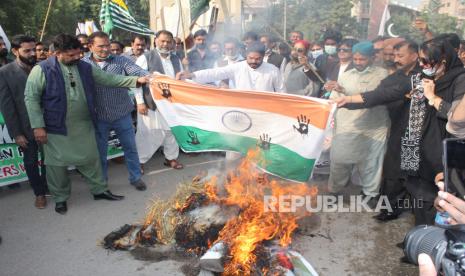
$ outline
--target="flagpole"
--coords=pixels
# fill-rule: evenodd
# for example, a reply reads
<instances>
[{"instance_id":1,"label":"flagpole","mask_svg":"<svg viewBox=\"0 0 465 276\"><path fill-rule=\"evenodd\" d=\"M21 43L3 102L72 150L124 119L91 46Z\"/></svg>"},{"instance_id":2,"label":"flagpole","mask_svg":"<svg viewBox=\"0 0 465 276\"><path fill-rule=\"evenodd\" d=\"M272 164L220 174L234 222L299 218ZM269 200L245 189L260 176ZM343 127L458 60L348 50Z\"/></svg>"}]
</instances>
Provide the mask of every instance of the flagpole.
<instances>
[{"instance_id":1,"label":"flagpole","mask_svg":"<svg viewBox=\"0 0 465 276\"><path fill-rule=\"evenodd\" d=\"M38 41L42 41L45 29L49 14L51 7L52 1L54 0L50 0L49 3L48 8L46 14L46 15L43 26L41 33L40 40Z\"/></svg>"},{"instance_id":2,"label":"flagpole","mask_svg":"<svg viewBox=\"0 0 465 276\"><path fill-rule=\"evenodd\" d=\"M182 35L183 33L182 37L184 52L184 58L187 58L187 47L185 39L185 33L184 18L182 9L180 0L177 0L179 8L179 10L181 21ZM185 68L183 68L187 71L189 71L189 69L188 65L185 65L183 64Z\"/></svg>"}]
</instances>

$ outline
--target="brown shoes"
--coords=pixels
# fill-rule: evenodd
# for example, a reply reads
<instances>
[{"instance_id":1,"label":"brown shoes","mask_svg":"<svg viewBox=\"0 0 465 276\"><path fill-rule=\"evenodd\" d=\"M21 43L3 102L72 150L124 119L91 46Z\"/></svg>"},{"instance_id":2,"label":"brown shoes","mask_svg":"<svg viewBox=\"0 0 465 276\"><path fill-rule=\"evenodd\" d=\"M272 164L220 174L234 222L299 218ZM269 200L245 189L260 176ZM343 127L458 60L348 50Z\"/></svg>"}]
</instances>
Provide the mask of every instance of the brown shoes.
<instances>
[{"instance_id":1,"label":"brown shoes","mask_svg":"<svg viewBox=\"0 0 465 276\"><path fill-rule=\"evenodd\" d=\"M35 207L39 209L43 209L45 208L47 204L46 197L43 195L39 196L37 196L35 202Z\"/></svg>"},{"instance_id":2,"label":"brown shoes","mask_svg":"<svg viewBox=\"0 0 465 276\"><path fill-rule=\"evenodd\" d=\"M177 159L169 160L165 158L164 165L168 167L170 167L174 169L179 169L177 170L183 169L183 165L176 160Z\"/></svg>"}]
</instances>

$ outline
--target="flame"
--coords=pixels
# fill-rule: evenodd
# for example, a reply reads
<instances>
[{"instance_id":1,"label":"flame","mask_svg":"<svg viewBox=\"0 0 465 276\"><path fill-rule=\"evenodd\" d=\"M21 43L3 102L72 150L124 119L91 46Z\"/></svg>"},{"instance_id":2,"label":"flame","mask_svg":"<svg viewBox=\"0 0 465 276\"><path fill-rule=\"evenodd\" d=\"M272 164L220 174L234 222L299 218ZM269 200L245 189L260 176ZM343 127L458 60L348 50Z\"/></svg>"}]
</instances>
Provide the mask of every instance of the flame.
<instances>
[{"instance_id":1,"label":"flame","mask_svg":"<svg viewBox=\"0 0 465 276\"><path fill-rule=\"evenodd\" d=\"M271 195L277 198L284 195L317 196L317 187L310 187L304 183L279 182L275 180L269 180L266 175L255 169L253 164L260 163L260 149L254 149L249 151L235 173L230 173L227 182L224 186L224 191L219 191L217 185L217 178L213 179L205 185L205 191L211 201L226 205L238 205L242 211L238 216L228 221L219 234L217 241L223 242L229 246L230 260L225 266L224 275L246 275L251 273L257 258L254 252L258 244L264 241L278 240L280 245L284 247L288 246L292 240L292 234L298 226L297 221L300 217L311 214L301 210L295 213L287 212L271 212L266 210L264 204L264 195Z\"/></svg>"}]
</instances>

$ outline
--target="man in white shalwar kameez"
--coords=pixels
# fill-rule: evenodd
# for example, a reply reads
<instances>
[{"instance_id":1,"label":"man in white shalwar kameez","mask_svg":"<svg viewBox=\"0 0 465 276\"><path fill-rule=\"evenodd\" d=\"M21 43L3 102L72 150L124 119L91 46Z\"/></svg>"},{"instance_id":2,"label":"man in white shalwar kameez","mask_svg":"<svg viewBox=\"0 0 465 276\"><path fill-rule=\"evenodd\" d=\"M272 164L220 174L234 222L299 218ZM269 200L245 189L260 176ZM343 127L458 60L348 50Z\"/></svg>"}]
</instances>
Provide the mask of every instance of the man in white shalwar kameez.
<instances>
[{"instance_id":1,"label":"man in white shalwar kameez","mask_svg":"<svg viewBox=\"0 0 465 276\"><path fill-rule=\"evenodd\" d=\"M189 78L198 83L210 83L226 79L234 80L235 88L239 90L278 92L285 92L284 82L280 71L276 66L263 62L265 51L265 47L262 43L254 42L247 49L246 56L246 60L228 65L224 67L220 67L216 68L197 71L193 73L185 72L178 73L177 79L182 79ZM240 158L241 154L227 151L226 154L226 160L229 161Z\"/></svg>"},{"instance_id":2,"label":"man in white shalwar kameez","mask_svg":"<svg viewBox=\"0 0 465 276\"><path fill-rule=\"evenodd\" d=\"M390 124L390 120L385 105L371 108L352 110L342 108L337 110L335 116L334 131L330 155L331 162L330 167L329 187L334 192L339 192L349 181L353 171L357 170L360 175L362 190L362 196L371 198L368 203L372 208L376 202L381 181L383 162L386 146L386 142ZM374 50L372 42L360 42L352 47L354 68L343 73L339 79L331 98L337 98L344 95L350 96L357 94L361 91L373 91L387 75L387 70L373 65Z\"/></svg>"},{"instance_id":3,"label":"man in white shalwar kameez","mask_svg":"<svg viewBox=\"0 0 465 276\"><path fill-rule=\"evenodd\" d=\"M179 146L166 121L155 105L148 89L144 92L141 88L134 91L138 109L136 141L137 148L141 165L141 170L143 170L143 165L150 159L160 146L163 146L163 151L165 158L165 165L175 169L182 169L183 165L177 161L179 154ZM182 66L180 60L175 54L171 53L171 49L173 41L173 36L169 31L162 30L157 33L155 41L156 48L141 56L136 60L136 64L152 73L155 72L175 78L177 72L182 72Z\"/></svg>"}]
</instances>

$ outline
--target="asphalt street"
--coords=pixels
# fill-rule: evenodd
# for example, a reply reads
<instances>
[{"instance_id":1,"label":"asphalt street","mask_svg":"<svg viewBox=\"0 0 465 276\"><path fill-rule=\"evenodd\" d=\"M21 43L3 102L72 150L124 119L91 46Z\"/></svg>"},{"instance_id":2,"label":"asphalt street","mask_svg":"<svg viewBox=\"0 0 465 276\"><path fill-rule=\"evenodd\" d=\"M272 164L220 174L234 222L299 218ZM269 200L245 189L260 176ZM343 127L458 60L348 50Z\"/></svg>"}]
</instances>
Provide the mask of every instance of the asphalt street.
<instances>
[{"instance_id":1,"label":"asphalt street","mask_svg":"<svg viewBox=\"0 0 465 276\"><path fill-rule=\"evenodd\" d=\"M180 182L188 181L200 172L219 167L224 159L218 154L202 154L195 156L181 155L180 160L187 166L182 170L174 170L163 166L163 158L159 153L146 165L144 179L148 187L147 191L141 192L136 190L128 184L126 169L124 165L111 162L109 169L110 187L112 193L126 195L125 200L118 202L94 201L88 190L87 186L79 174L72 172L72 196L68 203L68 212L65 216L55 213L54 204L49 197L49 204L45 210L37 210L33 205L33 194L27 183L15 190L5 189L0 190L0 231L3 241L0 245L0 276L9 276L56 275L60 276L91 275L183 275L180 269L182 261L167 260L159 262L141 261L134 259L128 252L120 251L114 252L103 249L99 244L105 235L125 224L138 222L143 218L150 200L156 197L166 198L171 196ZM322 275L418 275L417 267L399 262L403 252L395 245L402 241L405 234L413 224L412 214L404 213L400 219L386 223L379 223L372 219L373 213L318 213L303 222L301 234L296 235L293 242L293 248L300 252L314 267ZM318 185L323 192L326 184L325 177L320 177L318 181L310 181L311 184Z\"/></svg>"}]
</instances>

